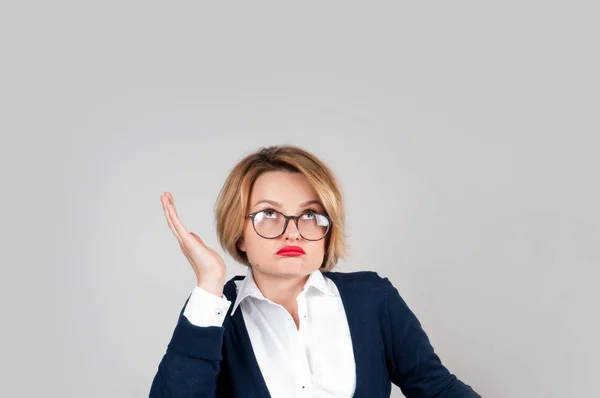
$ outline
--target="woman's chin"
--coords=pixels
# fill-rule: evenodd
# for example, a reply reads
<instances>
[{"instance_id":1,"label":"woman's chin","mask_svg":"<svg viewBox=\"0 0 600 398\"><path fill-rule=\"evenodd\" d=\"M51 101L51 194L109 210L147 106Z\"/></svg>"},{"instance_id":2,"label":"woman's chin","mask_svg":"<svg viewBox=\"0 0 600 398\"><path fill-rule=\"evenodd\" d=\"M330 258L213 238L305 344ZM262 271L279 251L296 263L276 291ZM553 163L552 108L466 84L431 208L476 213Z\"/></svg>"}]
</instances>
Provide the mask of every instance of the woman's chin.
<instances>
[{"instance_id":1,"label":"woman's chin","mask_svg":"<svg viewBox=\"0 0 600 398\"><path fill-rule=\"evenodd\" d=\"M308 263L307 263L305 258L299 257L290 257L277 259L267 270L263 267L261 271L268 273L283 275L293 275L300 276L309 274L316 269L318 269L318 266L312 266Z\"/></svg>"}]
</instances>

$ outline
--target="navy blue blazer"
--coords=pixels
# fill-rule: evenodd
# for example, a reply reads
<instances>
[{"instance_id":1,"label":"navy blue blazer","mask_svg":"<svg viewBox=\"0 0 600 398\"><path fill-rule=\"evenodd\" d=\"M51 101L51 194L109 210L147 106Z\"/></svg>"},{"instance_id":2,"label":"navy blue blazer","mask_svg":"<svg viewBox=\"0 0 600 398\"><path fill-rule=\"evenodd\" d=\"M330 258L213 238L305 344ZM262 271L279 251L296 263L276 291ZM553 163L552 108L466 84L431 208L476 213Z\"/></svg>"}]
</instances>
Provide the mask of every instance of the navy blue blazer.
<instances>
[{"instance_id":1,"label":"navy blue blazer","mask_svg":"<svg viewBox=\"0 0 600 398\"><path fill-rule=\"evenodd\" d=\"M356 387L354 397L361 398L390 397L392 383L399 386L406 398L443 398L482 397L469 386L461 381L441 363L420 323L390 281L371 271L346 273L322 272L337 285L347 315L356 364ZM222 327L199 327L191 324L182 313L189 296L180 313L173 335L154 377L149 394L149 398L178 397L213 397L266 398L270 396L253 351L241 310L232 315L228 312ZM242 280L245 276L235 276L225 284L224 293L228 300L235 303L236 293L235 280Z\"/></svg>"}]
</instances>

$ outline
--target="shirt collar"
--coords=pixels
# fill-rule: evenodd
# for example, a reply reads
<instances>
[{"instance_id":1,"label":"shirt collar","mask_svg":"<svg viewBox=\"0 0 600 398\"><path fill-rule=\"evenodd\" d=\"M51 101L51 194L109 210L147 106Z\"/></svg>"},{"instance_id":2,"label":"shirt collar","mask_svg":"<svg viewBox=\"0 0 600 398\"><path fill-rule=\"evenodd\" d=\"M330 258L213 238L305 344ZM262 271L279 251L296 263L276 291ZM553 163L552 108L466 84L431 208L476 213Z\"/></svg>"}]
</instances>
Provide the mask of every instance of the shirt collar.
<instances>
[{"instance_id":1,"label":"shirt collar","mask_svg":"<svg viewBox=\"0 0 600 398\"><path fill-rule=\"evenodd\" d=\"M245 279L234 281L237 289L237 296L230 315L233 315L237 308L244 299L248 297L253 297L260 300L270 301L264 297L262 293L256 284L250 267L247 268ZM336 296L328 284L328 282L319 269L310 273L303 290L308 290L311 286L325 294L331 296Z\"/></svg>"},{"instance_id":2,"label":"shirt collar","mask_svg":"<svg viewBox=\"0 0 600 398\"><path fill-rule=\"evenodd\" d=\"M244 279L235 281L237 292L237 296L231 312L232 316L239 305L245 298L250 296L254 297L258 299L267 300L262 294L255 282L252 273L251 268L247 267L246 275Z\"/></svg>"}]
</instances>

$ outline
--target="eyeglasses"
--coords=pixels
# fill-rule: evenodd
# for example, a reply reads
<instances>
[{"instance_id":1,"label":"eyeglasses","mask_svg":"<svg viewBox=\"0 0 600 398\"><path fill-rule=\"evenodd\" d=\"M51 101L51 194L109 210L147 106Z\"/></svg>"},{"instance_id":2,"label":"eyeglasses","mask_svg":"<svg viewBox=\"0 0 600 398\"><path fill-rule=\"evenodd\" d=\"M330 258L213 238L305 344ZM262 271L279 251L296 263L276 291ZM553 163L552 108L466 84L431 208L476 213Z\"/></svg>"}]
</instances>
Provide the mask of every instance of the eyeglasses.
<instances>
[{"instance_id":1,"label":"eyeglasses","mask_svg":"<svg viewBox=\"0 0 600 398\"><path fill-rule=\"evenodd\" d=\"M274 239L280 237L285 231L290 219L294 220L300 235L305 239L311 241L317 241L323 239L329 231L332 224L331 219L326 215L318 213L313 210L307 210L298 216L287 216L280 212L272 209L266 209L246 215L252 220L252 224L254 229L259 236L268 239Z\"/></svg>"}]
</instances>

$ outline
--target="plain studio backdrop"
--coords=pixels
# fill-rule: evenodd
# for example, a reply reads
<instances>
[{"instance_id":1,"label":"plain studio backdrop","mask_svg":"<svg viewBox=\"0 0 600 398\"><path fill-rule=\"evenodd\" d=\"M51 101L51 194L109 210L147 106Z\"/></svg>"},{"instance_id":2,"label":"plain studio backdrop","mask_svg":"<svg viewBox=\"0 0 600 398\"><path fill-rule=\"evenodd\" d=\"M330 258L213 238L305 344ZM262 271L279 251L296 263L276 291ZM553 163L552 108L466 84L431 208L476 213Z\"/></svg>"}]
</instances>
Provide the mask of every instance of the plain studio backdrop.
<instances>
[{"instance_id":1,"label":"plain studio backdrop","mask_svg":"<svg viewBox=\"0 0 600 398\"><path fill-rule=\"evenodd\" d=\"M599 122L598 11L575 2L444 2L411 4L330 2L308 3L254 2L220 4L189 2L5 2L0 7L0 86L3 207L2 290L2 395L8 397L146 397L183 305L195 284L195 276L165 221L159 198L164 191L172 192L183 223L222 253L216 242L213 205L228 171L245 155L267 144L297 144L317 154L334 170L341 183L346 202L350 257L336 268L340 271L372 270L390 278L420 320L445 366L487 398L520 397L534 398L600 396L597 382L600 330L598 281L600 260ZM226 256L229 278L245 270ZM392 397L403 396L395 386Z\"/></svg>"}]
</instances>

